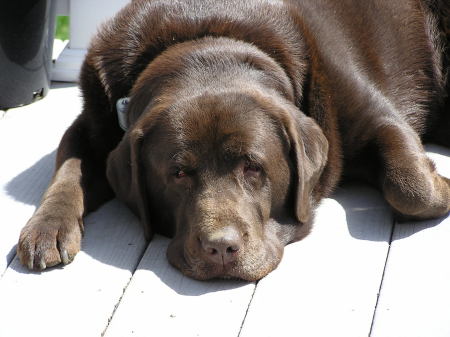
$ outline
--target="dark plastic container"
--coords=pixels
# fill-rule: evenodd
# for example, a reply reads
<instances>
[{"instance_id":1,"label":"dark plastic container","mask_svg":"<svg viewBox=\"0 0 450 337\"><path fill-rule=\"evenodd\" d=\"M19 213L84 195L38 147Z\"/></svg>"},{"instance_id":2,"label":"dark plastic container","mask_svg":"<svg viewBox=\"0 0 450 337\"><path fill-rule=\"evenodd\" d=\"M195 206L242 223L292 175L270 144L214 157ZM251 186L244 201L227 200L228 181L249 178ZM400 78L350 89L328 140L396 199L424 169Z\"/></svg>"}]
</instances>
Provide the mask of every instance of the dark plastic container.
<instances>
[{"instance_id":1,"label":"dark plastic container","mask_svg":"<svg viewBox=\"0 0 450 337\"><path fill-rule=\"evenodd\" d=\"M54 0L0 0L0 109L11 108L31 103L45 96L49 90L55 18L55 5Z\"/></svg>"}]
</instances>

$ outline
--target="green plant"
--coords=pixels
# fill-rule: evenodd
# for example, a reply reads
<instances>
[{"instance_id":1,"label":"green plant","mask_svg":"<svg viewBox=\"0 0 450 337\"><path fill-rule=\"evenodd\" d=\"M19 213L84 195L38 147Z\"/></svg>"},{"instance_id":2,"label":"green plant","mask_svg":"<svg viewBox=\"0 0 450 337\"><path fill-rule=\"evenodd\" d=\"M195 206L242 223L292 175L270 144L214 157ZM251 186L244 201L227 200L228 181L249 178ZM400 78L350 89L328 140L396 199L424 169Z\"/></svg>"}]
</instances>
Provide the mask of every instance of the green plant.
<instances>
[{"instance_id":1,"label":"green plant","mask_svg":"<svg viewBox=\"0 0 450 337\"><path fill-rule=\"evenodd\" d=\"M55 38L57 39L64 40L68 40L69 38L69 16L57 16L56 21L56 27Z\"/></svg>"}]
</instances>

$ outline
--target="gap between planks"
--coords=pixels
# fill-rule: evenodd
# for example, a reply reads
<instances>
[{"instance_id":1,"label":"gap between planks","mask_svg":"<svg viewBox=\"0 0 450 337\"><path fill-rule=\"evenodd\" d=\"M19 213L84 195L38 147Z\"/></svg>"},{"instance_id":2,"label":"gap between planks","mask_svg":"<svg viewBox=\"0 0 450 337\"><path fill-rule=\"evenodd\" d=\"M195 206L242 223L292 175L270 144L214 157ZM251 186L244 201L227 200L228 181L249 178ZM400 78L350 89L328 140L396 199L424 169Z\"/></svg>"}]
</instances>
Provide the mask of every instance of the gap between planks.
<instances>
[{"instance_id":1,"label":"gap between planks","mask_svg":"<svg viewBox=\"0 0 450 337\"><path fill-rule=\"evenodd\" d=\"M378 306L382 289L383 283L386 273L387 266L390 254L391 248L395 230L396 222L397 221L393 220L391 234L390 232L389 245L387 251L386 258L383 270L379 288L377 295L377 298L373 313L372 320L368 336L372 336L372 330L374 325L376 313Z\"/></svg>"},{"instance_id":2,"label":"gap between planks","mask_svg":"<svg viewBox=\"0 0 450 337\"><path fill-rule=\"evenodd\" d=\"M123 289L123 291L118 301L115 305L113 311L108 319L107 323L104 329L101 334L101 337L103 337L105 334L110 324L113 319L118 307L119 307L127 289L131 282L137 269L143 258L145 254L148 249L151 242L149 242L146 248L142 253L140 257L138 258L133 270L131 276L126 284Z\"/></svg>"},{"instance_id":3,"label":"gap between planks","mask_svg":"<svg viewBox=\"0 0 450 337\"><path fill-rule=\"evenodd\" d=\"M248 304L247 309L243 318L237 337L240 337L241 335L241 333L245 323L245 321L249 312L252 302L256 292L257 286L258 288L259 281L256 281L255 284L255 288L254 286L253 292L250 299Z\"/></svg>"}]
</instances>

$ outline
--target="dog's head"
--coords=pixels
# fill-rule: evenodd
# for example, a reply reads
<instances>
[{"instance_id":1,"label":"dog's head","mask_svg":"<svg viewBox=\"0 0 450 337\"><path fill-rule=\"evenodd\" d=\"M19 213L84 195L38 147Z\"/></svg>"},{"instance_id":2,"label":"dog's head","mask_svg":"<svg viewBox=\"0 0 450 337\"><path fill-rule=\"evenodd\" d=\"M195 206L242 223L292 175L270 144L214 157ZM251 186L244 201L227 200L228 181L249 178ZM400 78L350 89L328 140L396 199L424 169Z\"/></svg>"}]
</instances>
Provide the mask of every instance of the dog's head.
<instances>
[{"instance_id":1,"label":"dog's head","mask_svg":"<svg viewBox=\"0 0 450 337\"><path fill-rule=\"evenodd\" d=\"M118 197L126 202L140 217L150 235L154 231L173 237L167 253L169 261L186 275L198 279L229 277L250 280L260 279L274 269L281 260L284 246L305 236L309 231L314 204L312 193L327 159L328 142L317 124L280 95L265 90L236 88L236 90L204 92L186 97L181 96L167 104L160 100L147 106L140 106L131 99L130 108L144 110L108 159L108 178Z\"/></svg>"}]
</instances>

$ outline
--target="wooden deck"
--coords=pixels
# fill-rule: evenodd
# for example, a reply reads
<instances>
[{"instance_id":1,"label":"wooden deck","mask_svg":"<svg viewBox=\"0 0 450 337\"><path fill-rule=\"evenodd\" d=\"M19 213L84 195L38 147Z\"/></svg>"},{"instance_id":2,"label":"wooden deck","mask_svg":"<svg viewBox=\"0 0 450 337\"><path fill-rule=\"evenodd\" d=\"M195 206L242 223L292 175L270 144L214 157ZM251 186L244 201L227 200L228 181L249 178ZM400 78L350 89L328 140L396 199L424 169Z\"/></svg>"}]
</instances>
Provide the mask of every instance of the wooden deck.
<instances>
[{"instance_id":1,"label":"wooden deck","mask_svg":"<svg viewBox=\"0 0 450 337\"><path fill-rule=\"evenodd\" d=\"M52 173L55 150L64 131L80 111L81 102L75 85L55 85L46 98L32 105L0 113L0 337L7 337L174 336L235 337L271 336L340 337L450 337L450 218L403 224L396 223L388 206L378 192L366 186L356 185L341 187L332 198L324 200L318 211L313 233L303 241L288 246L281 264L275 271L256 284L236 281L220 281L199 282L184 277L167 263L165 255L168 239L158 236L149 245L144 241L142 231L137 220L126 207L115 199L87 217L82 250L72 264L40 273L28 271L20 265L15 255L15 247L20 230L35 209ZM450 176L450 150L430 145L428 149L443 175Z\"/></svg>"}]
</instances>

